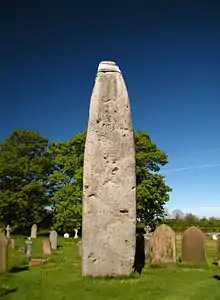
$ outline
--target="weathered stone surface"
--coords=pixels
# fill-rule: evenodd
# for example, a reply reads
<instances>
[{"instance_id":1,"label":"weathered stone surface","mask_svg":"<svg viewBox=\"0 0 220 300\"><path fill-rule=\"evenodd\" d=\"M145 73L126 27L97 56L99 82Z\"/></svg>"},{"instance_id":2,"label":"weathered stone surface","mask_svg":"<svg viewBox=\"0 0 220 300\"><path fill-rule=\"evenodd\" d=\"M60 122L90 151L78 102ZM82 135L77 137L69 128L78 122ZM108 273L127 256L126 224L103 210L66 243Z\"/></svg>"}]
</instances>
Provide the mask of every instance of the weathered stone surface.
<instances>
[{"instance_id":1,"label":"weathered stone surface","mask_svg":"<svg viewBox=\"0 0 220 300\"><path fill-rule=\"evenodd\" d=\"M42 240L42 246L43 254L47 256L50 255L51 255L52 251L50 241L48 238L46 238Z\"/></svg>"},{"instance_id":2,"label":"weathered stone surface","mask_svg":"<svg viewBox=\"0 0 220 300\"><path fill-rule=\"evenodd\" d=\"M176 250L175 233L170 227L164 224L162 224L156 228L151 238L152 259L152 263L155 264L162 264L175 263L176 261Z\"/></svg>"},{"instance_id":3,"label":"weathered stone surface","mask_svg":"<svg viewBox=\"0 0 220 300\"><path fill-rule=\"evenodd\" d=\"M130 105L127 90L121 73L118 67L112 62L104 62L99 65L99 67L91 99L88 128L85 148L84 165L83 192L83 212L82 235L82 271L83 275L99 276L112 276L129 275L132 271L135 253L136 211L136 189L135 166L135 156L134 139L132 126Z\"/></svg>"},{"instance_id":4,"label":"weathered stone surface","mask_svg":"<svg viewBox=\"0 0 220 300\"><path fill-rule=\"evenodd\" d=\"M198 228L194 226L187 228L182 237L182 261L183 263L196 264L205 264L206 262L206 253L205 240L205 236L203 232Z\"/></svg>"},{"instance_id":5,"label":"weathered stone surface","mask_svg":"<svg viewBox=\"0 0 220 300\"><path fill-rule=\"evenodd\" d=\"M0 273L3 273L7 271L7 241L3 230L1 228L0 231Z\"/></svg>"},{"instance_id":6,"label":"weathered stone surface","mask_svg":"<svg viewBox=\"0 0 220 300\"><path fill-rule=\"evenodd\" d=\"M35 223L33 226L32 224L31 233L31 238L36 238L37 236L37 226Z\"/></svg>"},{"instance_id":7,"label":"weathered stone surface","mask_svg":"<svg viewBox=\"0 0 220 300\"><path fill-rule=\"evenodd\" d=\"M50 236L49 237L52 250L57 250L57 232L54 230L50 232Z\"/></svg>"},{"instance_id":8,"label":"weathered stone surface","mask_svg":"<svg viewBox=\"0 0 220 300\"><path fill-rule=\"evenodd\" d=\"M15 243L14 239L10 238L8 241L8 245L9 249L10 249L14 250L15 248Z\"/></svg>"}]
</instances>

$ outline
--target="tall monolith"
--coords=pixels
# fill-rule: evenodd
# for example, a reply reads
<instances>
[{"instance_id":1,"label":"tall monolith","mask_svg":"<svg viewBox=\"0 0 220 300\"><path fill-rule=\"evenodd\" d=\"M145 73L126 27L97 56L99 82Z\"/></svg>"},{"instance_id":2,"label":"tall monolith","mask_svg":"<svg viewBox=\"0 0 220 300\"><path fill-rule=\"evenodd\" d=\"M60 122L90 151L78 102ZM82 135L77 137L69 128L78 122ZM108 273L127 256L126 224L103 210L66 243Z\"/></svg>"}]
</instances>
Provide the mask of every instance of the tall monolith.
<instances>
[{"instance_id":1,"label":"tall monolith","mask_svg":"<svg viewBox=\"0 0 220 300\"><path fill-rule=\"evenodd\" d=\"M101 62L99 66L91 98L87 133L84 157L83 192L82 246L82 274L92 276L123 276L130 275L133 269L135 253L136 234L136 189L135 166L135 156L134 137L132 125L130 104L126 87L120 70L114 62Z\"/></svg>"}]
</instances>

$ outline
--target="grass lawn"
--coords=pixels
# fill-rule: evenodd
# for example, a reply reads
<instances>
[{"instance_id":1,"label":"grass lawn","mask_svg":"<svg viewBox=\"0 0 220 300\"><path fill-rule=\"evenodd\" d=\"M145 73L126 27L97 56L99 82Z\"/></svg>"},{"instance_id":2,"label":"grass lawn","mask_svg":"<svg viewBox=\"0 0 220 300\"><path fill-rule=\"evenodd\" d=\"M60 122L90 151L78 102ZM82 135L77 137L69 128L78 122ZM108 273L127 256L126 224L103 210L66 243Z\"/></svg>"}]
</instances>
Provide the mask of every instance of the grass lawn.
<instances>
[{"instance_id":1,"label":"grass lawn","mask_svg":"<svg viewBox=\"0 0 220 300\"><path fill-rule=\"evenodd\" d=\"M74 239L67 239L59 238L60 248L54 252L50 261L42 265L31 266L28 270L16 273L8 273L0 276L0 298L7 300L61 300L70 299L82 300L106 300L110 299L115 300L124 299L131 300L148 299L152 300L156 299L169 300L220 300L220 282L212 277L215 274L220 274L220 269L212 264L212 260L216 258L216 241L207 241L209 263L207 267L203 268L196 268L180 266L160 267L162 268L145 267L141 276L136 275L132 278L122 279L113 279L87 278L81 276L81 262L78 256L77 246ZM18 249L10 252L9 267L20 266L25 264L25 254L18 253ZM39 237L33 242L32 251L32 258L42 258L41 243L41 238ZM25 238L15 238L15 245L24 245Z\"/></svg>"}]
</instances>

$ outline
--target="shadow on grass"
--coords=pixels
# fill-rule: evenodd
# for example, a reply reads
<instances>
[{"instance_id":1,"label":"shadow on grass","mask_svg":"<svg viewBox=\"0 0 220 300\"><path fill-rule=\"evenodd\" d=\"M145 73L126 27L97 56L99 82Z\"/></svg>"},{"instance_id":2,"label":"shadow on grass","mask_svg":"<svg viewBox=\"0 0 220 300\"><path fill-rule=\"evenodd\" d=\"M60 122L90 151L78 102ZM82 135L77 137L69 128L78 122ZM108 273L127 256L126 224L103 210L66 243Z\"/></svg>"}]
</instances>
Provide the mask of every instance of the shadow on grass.
<instances>
[{"instance_id":1,"label":"shadow on grass","mask_svg":"<svg viewBox=\"0 0 220 300\"><path fill-rule=\"evenodd\" d=\"M135 274L130 274L132 275L124 276L102 276L104 277L100 276L86 276L86 278L90 278L90 279L94 280L98 279L96 280L112 281L130 280L134 280L138 278Z\"/></svg>"},{"instance_id":2,"label":"shadow on grass","mask_svg":"<svg viewBox=\"0 0 220 300\"><path fill-rule=\"evenodd\" d=\"M135 274L137 272L140 276L145 265L145 241L144 237L142 233L138 233L136 236L136 248L134 262L133 269Z\"/></svg>"},{"instance_id":3,"label":"shadow on grass","mask_svg":"<svg viewBox=\"0 0 220 300\"><path fill-rule=\"evenodd\" d=\"M0 287L0 297L2 297L15 292L19 289L16 288L10 288L4 287Z\"/></svg>"},{"instance_id":4,"label":"shadow on grass","mask_svg":"<svg viewBox=\"0 0 220 300\"><path fill-rule=\"evenodd\" d=\"M217 280L220 280L220 275L215 274L214 276L213 274L213 278Z\"/></svg>"},{"instance_id":5,"label":"shadow on grass","mask_svg":"<svg viewBox=\"0 0 220 300\"><path fill-rule=\"evenodd\" d=\"M29 266L14 266L16 267L12 267L9 271L11 273L18 273L24 271L28 271L29 270Z\"/></svg>"}]
</instances>

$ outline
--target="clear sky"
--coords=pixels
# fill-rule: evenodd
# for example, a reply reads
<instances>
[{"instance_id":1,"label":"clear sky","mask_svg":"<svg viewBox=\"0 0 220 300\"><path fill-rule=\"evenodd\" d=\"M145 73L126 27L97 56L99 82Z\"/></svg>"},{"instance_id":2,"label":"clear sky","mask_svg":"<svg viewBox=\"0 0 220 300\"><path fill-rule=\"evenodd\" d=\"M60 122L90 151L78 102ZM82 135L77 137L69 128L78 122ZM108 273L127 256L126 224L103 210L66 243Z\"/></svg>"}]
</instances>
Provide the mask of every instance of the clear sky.
<instances>
[{"instance_id":1,"label":"clear sky","mask_svg":"<svg viewBox=\"0 0 220 300\"><path fill-rule=\"evenodd\" d=\"M67 141L75 134L86 129L90 97L98 64L103 60L111 60L116 61L123 73L127 85L131 103L134 128L148 131L153 141L168 154L170 162L161 172L167 176L167 182L173 189L168 209L179 209L201 215L220 217L220 55L220 1L204 1L171 0L158 1L71 1L24 1L20 1L1 1L0 11L0 140L4 140L15 128L34 129L54 141Z\"/></svg>"}]
</instances>

